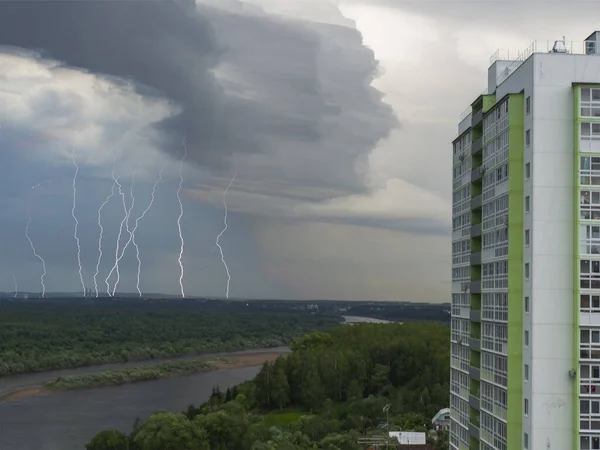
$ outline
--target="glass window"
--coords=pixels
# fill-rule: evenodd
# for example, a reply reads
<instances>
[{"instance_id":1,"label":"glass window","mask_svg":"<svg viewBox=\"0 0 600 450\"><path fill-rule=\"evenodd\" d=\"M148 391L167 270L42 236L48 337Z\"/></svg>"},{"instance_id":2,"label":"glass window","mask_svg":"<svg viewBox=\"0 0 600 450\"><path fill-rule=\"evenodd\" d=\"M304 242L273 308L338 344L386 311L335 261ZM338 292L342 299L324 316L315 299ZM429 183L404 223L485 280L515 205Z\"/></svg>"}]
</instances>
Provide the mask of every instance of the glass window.
<instances>
[{"instance_id":1,"label":"glass window","mask_svg":"<svg viewBox=\"0 0 600 450\"><path fill-rule=\"evenodd\" d=\"M527 196L525 198L525 211L528 212L530 211L530 198L531 197Z\"/></svg>"},{"instance_id":2,"label":"glass window","mask_svg":"<svg viewBox=\"0 0 600 450\"><path fill-rule=\"evenodd\" d=\"M526 130L525 137L525 143L528 147L530 145L531 141L531 135L530 130Z\"/></svg>"},{"instance_id":3,"label":"glass window","mask_svg":"<svg viewBox=\"0 0 600 450\"><path fill-rule=\"evenodd\" d=\"M525 164L525 178L528 179L531 177L531 167L529 162Z\"/></svg>"},{"instance_id":4,"label":"glass window","mask_svg":"<svg viewBox=\"0 0 600 450\"><path fill-rule=\"evenodd\" d=\"M530 230L525 230L525 245L530 245Z\"/></svg>"},{"instance_id":5,"label":"glass window","mask_svg":"<svg viewBox=\"0 0 600 450\"><path fill-rule=\"evenodd\" d=\"M526 296L524 300L524 308L526 313L529 313L530 311L530 297Z\"/></svg>"},{"instance_id":6,"label":"glass window","mask_svg":"<svg viewBox=\"0 0 600 450\"><path fill-rule=\"evenodd\" d=\"M526 99L526 114L529 114L530 112L531 104L531 100L529 95Z\"/></svg>"}]
</instances>

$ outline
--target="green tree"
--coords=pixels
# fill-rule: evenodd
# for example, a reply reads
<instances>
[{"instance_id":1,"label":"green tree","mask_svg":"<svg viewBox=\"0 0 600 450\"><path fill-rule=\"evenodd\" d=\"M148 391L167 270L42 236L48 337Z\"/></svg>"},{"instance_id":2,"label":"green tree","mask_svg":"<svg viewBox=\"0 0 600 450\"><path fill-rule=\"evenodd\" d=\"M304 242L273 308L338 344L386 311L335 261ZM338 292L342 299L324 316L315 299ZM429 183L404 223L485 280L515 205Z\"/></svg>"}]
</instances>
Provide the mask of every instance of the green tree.
<instances>
[{"instance_id":1,"label":"green tree","mask_svg":"<svg viewBox=\"0 0 600 450\"><path fill-rule=\"evenodd\" d=\"M346 394L348 400L358 400L363 398L363 389L359 382L355 379L354 379L350 381L347 392L347 396Z\"/></svg>"},{"instance_id":2,"label":"green tree","mask_svg":"<svg viewBox=\"0 0 600 450\"><path fill-rule=\"evenodd\" d=\"M192 422L187 419L184 414L162 413L156 413L149 417L141 427L133 440L140 450L208 450L210 449L206 431L199 426L195 421Z\"/></svg>"},{"instance_id":3,"label":"green tree","mask_svg":"<svg viewBox=\"0 0 600 450\"><path fill-rule=\"evenodd\" d=\"M105 430L97 434L86 446L86 450L129 450L129 439L127 435L117 430Z\"/></svg>"},{"instance_id":4,"label":"green tree","mask_svg":"<svg viewBox=\"0 0 600 450\"><path fill-rule=\"evenodd\" d=\"M434 445L435 450L447 450L450 448L449 441L449 435L448 431L444 430L441 430L437 432L437 438Z\"/></svg>"},{"instance_id":5,"label":"green tree","mask_svg":"<svg viewBox=\"0 0 600 450\"><path fill-rule=\"evenodd\" d=\"M322 404L324 400L324 390L322 382L316 367L310 367L305 375L302 386L303 402L309 409L314 410L318 409Z\"/></svg>"},{"instance_id":6,"label":"green tree","mask_svg":"<svg viewBox=\"0 0 600 450\"><path fill-rule=\"evenodd\" d=\"M288 383L287 377L284 366L276 364L275 372L273 380L272 389L272 398L274 402L278 405L280 409L287 405L290 399L290 387Z\"/></svg>"}]
</instances>

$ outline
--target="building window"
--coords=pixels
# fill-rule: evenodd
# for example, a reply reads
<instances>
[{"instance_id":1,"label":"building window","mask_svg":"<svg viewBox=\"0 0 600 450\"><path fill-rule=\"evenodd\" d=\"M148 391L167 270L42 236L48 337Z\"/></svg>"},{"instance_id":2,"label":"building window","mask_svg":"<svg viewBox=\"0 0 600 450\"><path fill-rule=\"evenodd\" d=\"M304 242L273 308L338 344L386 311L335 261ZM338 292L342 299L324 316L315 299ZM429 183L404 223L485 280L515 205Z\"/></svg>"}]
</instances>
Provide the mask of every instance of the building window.
<instances>
[{"instance_id":1,"label":"building window","mask_svg":"<svg viewBox=\"0 0 600 450\"><path fill-rule=\"evenodd\" d=\"M600 140L600 123L582 122L580 128L580 136L581 140L590 141L596 140Z\"/></svg>"},{"instance_id":2,"label":"building window","mask_svg":"<svg viewBox=\"0 0 600 450\"><path fill-rule=\"evenodd\" d=\"M529 313L530 311L530 297L526 296L524 299L524 309L526 313Z\"/></svg>"},{"instance_id":3,"label":"building window","mask_svg":"<svg viewBox=\"0 0 600 450\"><path fill-rule=\"evenodd\" d=\"M527 398L525 398L524 401L524 415L527 416L529 415L529 402Z\"/></svg>"},{"instance_id":4,"label":"building window","mask_svg":"<svg viewBox=\"0 0 600 450\"><path fill-rule=\"evenodd\" d=\"M600 186L600 157L581 156L580 161L580 184L583 186Z\"/></svg>"},{"instance_id":5,"label":"building window","mask_svg":"<svg viewBox=\"0 0 600 450\"><path fill-rule=\"evenodd\" d=\"M527 129L525 135L525 142L526 146L529 146L531 142L531 134L529 129Z\"/></svg>"},{"instance_id":6,"label":"building window","mask_svg":"<svg viewBox=\"0 0 600 450\"><path fill-rule=\"evenodd\" d=\"M586 259L584 260L580 260L580 289L600 289L600 261L596 260L590 260Z\"/></svg>"},{"instance_id":7,"label":"building window","mask_svg":"<svg viewBox=\"0 0 600 450\"><path fill-rule=\"evenodd\" d=\"M525 276L528 280L530 277L530 265L529 263L525 263Z\"/></svg>"},{"instance_id":8,"label":"building window","mask_svg":"<svg viewBox=\"0 0 600 450\"><path fill-rule=\"evenodd\" d=\"M524 343L525 347L529 347L529 330L525 330L524 333Z\"/></svg>"},{"instance_id":9,"label":"building window","mask_svg":"<svg viewBox=\"0 0 600 450\"><path fill-rule=\"evenodd\" d=\"M529 366L530 365L526 364L524 366L524 377L525 381L529 381Z\"/></svg>"},{"instance_id":10,"label":"building window","mask_svg":"<svg viewBox=\"0 0 600 450\"><path fill-rule=\"evenodd\" d=\"M525 199L525 212L527 212L527 214L530 210L530 196L526 196Z\"/></svg>"},{"instance_id":11,"label":"building window","mask_svg":"<svg viewBox=\"0 0 600 450\"><path fill-rule=\"evenodd\" d=\"M530 245L530 230L525 230L525 245L528 246Z\"/></svg>"},{"instance_id":12,"label":"building window","mask_svg":"<svg viewBox=\"0 0 600 450\"><path fill-rule=\"evenodd\" d=\"M596 88L581 88L581 117L600 117L600 89Z\"/></svg>"},{"instance_id":13,"label":"building window","mask_svg":"<svg viewBox=\"0 0 600 450\"><path fill-rule=\"evenodd\" d=\"M529 448L529 437L527 433L524 433L524 449L528 450Z\"/></svg>"},{"instance_id":14,"label":"building window","mask_svg":"<svg viewBox=\"0 0 600 450\"><path fill-rule=\"evenodd\" d=\"M525 178L528 179L531 177L531 169L529 161L525 166Z\"/></svg>"},{"instance_id":15,"label":"building window","mask_svg":"<svg viewBox=\"0 0 600 450\"><path fill-rule=\"evenodd\" d=\"M600 296L598 295L580 294L580 311L586 313L591 313L600 314Z\"/></svg>"},{"instance_id":16,"label":"building window","mask_svg":"<svg viewBox=\"0 0 600 450\"><path fill-rule=\"evenodd\" d=\"M600 220L600 191L582 190L580 194L580 218L586 220Z\"/></svg>"},{"instance_id":17,"label":"building window","mask_svg":"<svg viewBox=\"0 0 600 450\"><path fill-rule=\"evenodd\" d=\"M600 437L581 436L580 439L580 449L583 450L596 450L600 449Z\"/></svg>"},{"instance_id":18,"label":"building window","mask_svg":"<svg viewBox=\"0 0 600 450\"><path fill-rule=\"evenodd\" d=\"M530 114L531 104L531 100L529 95L526 99L526 104L525 102L526 109L526 113L527 115Z\"/></svg>"}]
</instances>

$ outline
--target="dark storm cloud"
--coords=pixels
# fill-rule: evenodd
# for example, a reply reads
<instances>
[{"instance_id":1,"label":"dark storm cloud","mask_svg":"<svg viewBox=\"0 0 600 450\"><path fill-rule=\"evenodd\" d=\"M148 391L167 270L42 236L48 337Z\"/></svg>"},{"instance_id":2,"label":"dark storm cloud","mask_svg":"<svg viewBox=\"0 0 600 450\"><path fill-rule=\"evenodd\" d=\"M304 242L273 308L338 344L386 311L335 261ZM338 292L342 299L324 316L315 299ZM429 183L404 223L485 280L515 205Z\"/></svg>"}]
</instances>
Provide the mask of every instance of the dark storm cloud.
<instances>
[{"instance_id":1,"label":"dark storm cloud","mask_svg":"<svg viewBox=\"0 0 600 450\"><path fill-rule=\"evenodd\" d=\"M292 183L324 188L324 192L335 189L351 192L363 190L362 177L356 166L396 123L392 110L381 101L381 94L370 86L377 67L373 52L363 47L359 31L340 26L294 22L260 13L233 13L206 7L193 8L188 2L136 1L45 1L41 2L0 2L0 44L42 50L45 55L91 72L126 78L135 82L138 91L148 95L163 95L183 106L183 113L162 123L163 150L173 155L180 151L181 133L186 133L190 161L204 168L223 169L235 152L266 157L262 173L259 169L251 175L287 180ZM273 160L287 161L287 168L277 164Z\"/></svg>"}]
</instances>

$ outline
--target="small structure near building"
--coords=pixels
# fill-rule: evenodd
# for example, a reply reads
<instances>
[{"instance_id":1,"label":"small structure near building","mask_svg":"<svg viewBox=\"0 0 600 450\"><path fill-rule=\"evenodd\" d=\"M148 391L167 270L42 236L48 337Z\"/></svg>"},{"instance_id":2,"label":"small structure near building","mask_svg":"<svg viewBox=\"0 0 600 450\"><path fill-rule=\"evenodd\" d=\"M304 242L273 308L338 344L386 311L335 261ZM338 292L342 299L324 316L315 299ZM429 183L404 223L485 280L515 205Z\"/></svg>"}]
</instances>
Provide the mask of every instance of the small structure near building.
<instances>
[{"instance_id":1,"label":"small structure near building","mask_svg":"<svg viewBox=\"0 0 600 450\"><path fill-rule=\"evenodd\" d=\"M436 431L445 430L449 430L450 424L450 408L443 408L433 417L432 422L433 427Z\"/></svg>"}]
</instances>

